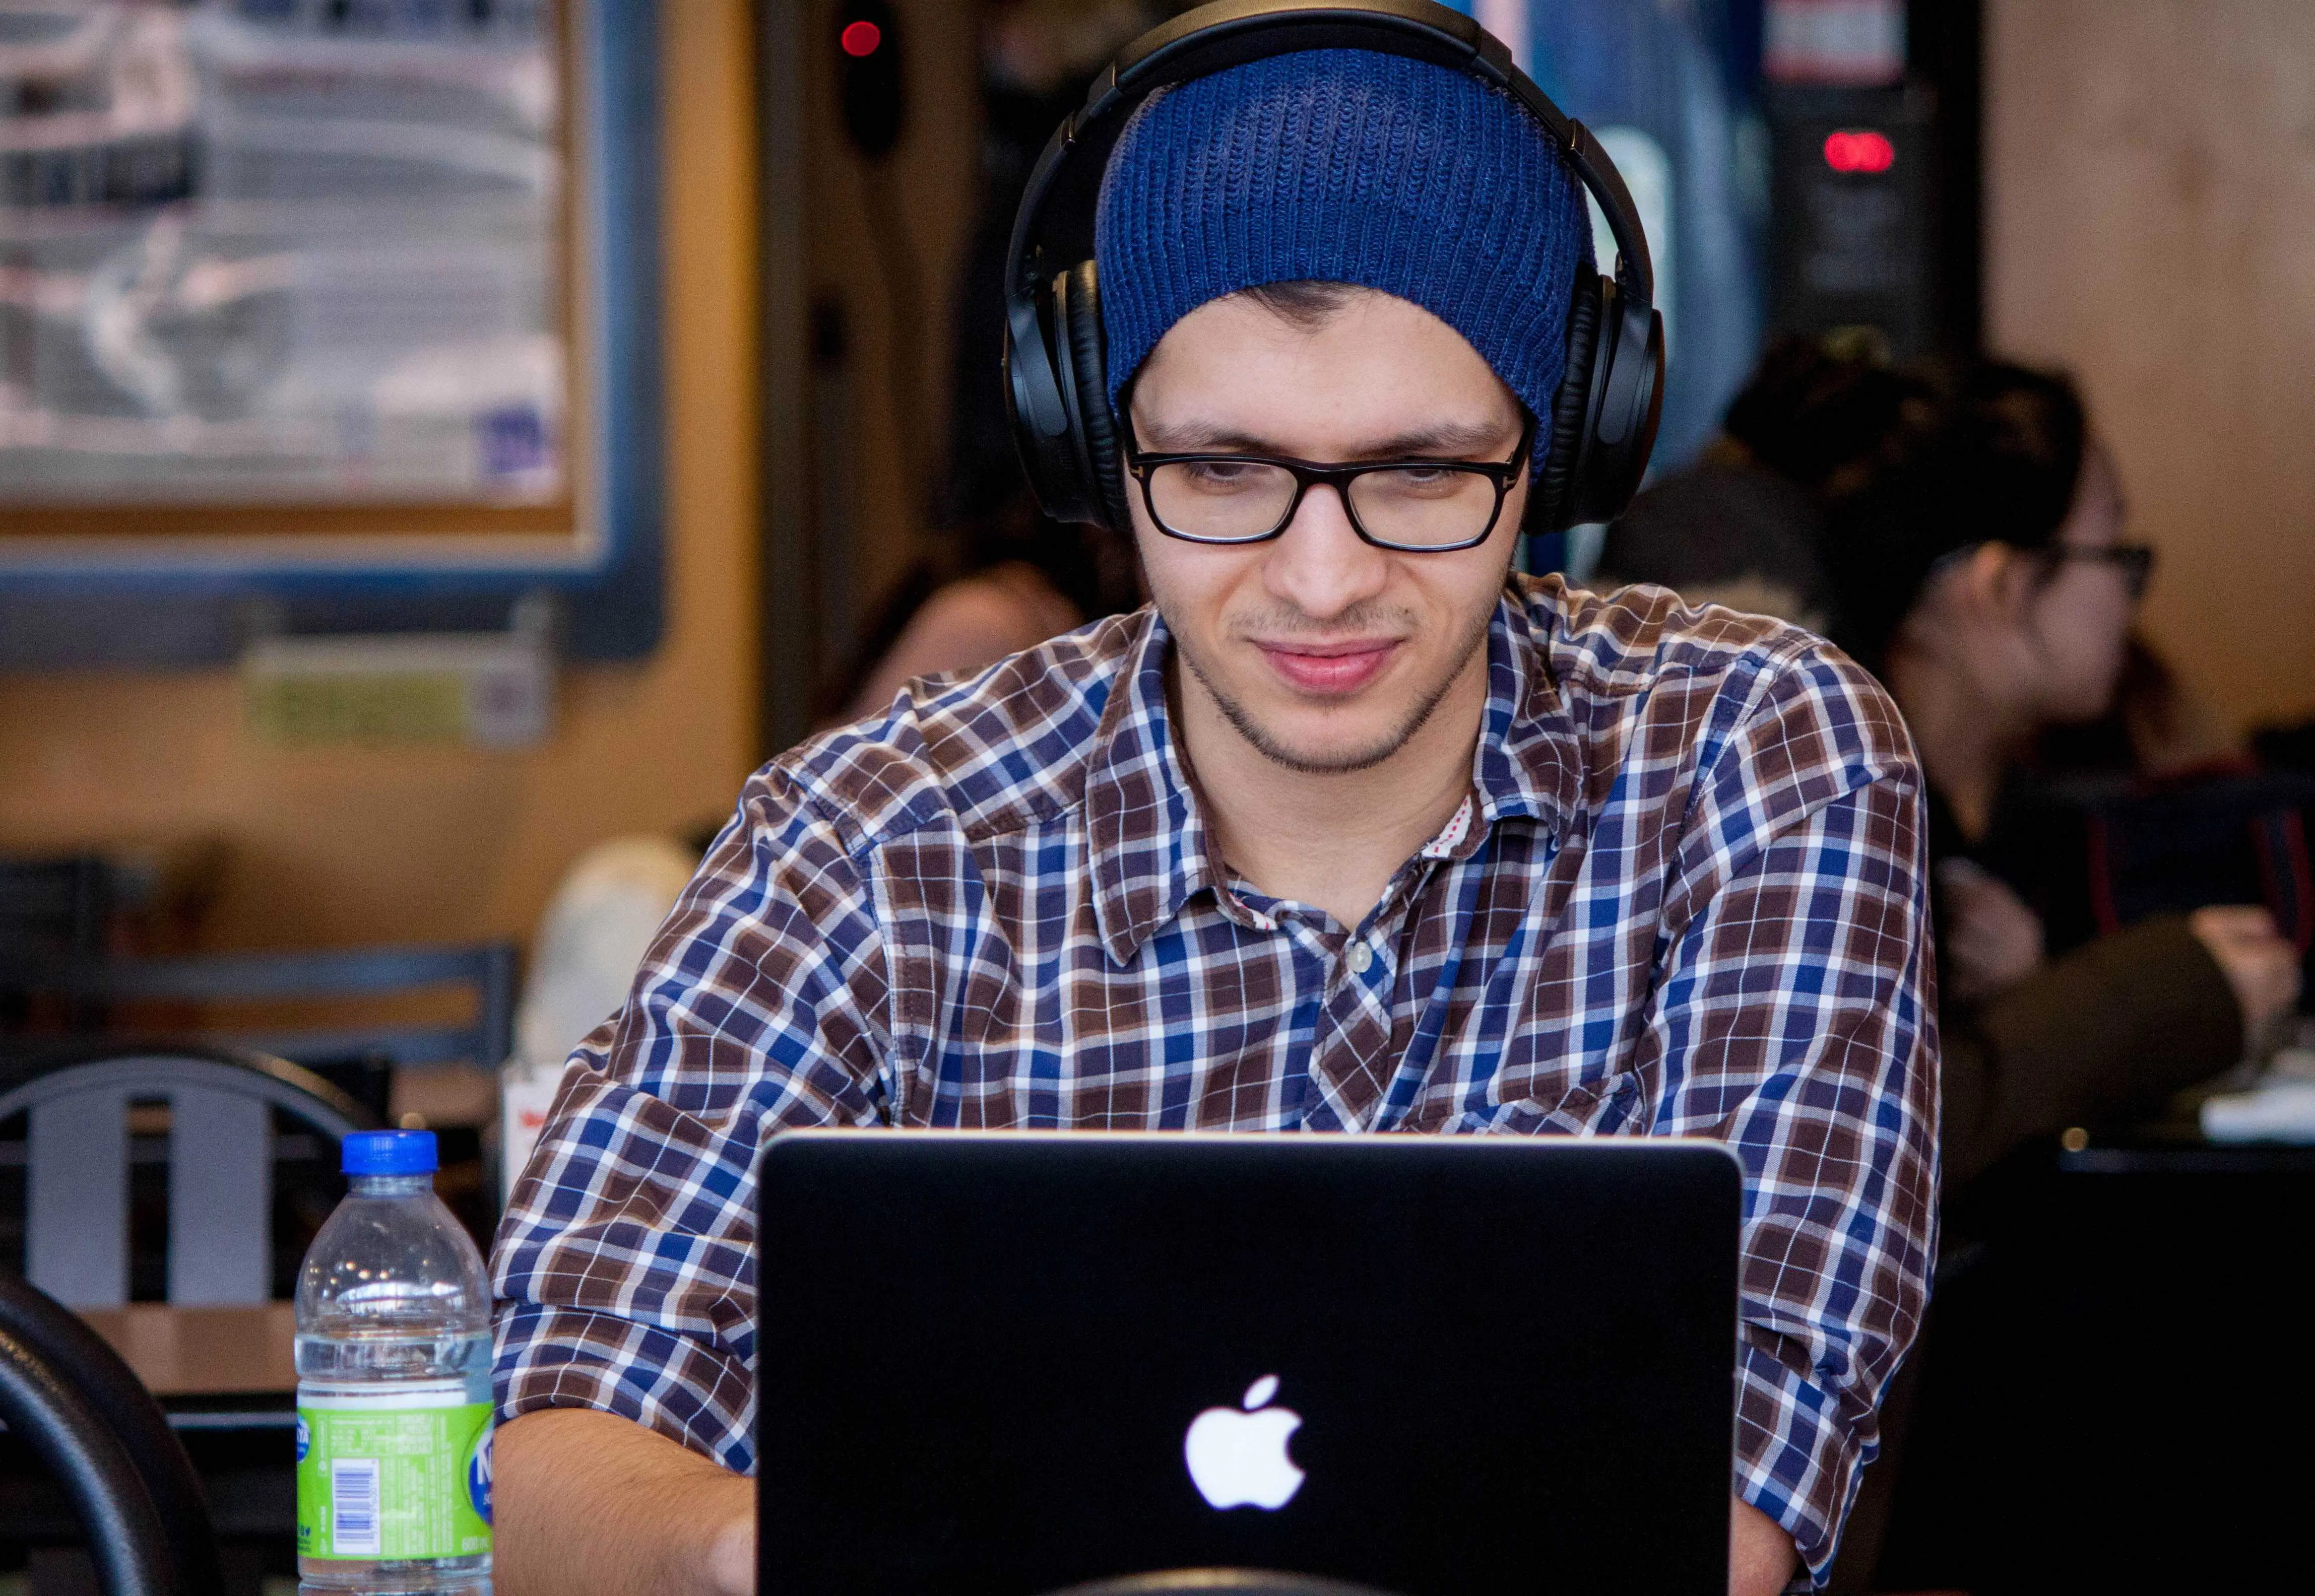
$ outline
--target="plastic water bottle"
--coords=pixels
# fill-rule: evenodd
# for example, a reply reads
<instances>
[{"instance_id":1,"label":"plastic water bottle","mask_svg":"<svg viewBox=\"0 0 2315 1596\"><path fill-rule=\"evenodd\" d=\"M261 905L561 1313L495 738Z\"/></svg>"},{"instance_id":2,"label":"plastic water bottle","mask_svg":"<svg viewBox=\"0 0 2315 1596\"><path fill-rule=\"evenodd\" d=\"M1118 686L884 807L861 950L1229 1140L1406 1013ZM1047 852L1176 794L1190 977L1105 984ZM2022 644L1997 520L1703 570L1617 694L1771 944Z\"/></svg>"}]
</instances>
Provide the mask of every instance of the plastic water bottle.
<instances>
[{"instance_id":1,"label":"plastic water bottle","mask_svg":"<svg viewBox=\"0 0 2315 1596\"><path fill-rule=\"evenodd\" d=\"M341 1157L351 1190L318 1233L303 1265L296 1299L297 1541L301 1592L487 1592L490 1587L492 1421L490 1293L480 1252L431 1189L438 1155L431 1132L400 1130L348 1135Z\"/></svg>"}]
</instances>

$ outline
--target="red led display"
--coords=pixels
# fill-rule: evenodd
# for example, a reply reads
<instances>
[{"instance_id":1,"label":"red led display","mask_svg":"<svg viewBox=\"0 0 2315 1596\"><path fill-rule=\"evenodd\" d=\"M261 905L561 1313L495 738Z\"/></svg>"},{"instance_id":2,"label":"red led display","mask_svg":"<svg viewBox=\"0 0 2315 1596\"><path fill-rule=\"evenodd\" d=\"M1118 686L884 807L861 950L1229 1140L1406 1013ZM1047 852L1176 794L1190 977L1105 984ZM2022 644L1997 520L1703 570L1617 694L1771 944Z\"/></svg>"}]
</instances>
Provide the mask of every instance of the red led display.
<instances>
[{"instance_id":1,"label":"red led display","mask_svg":"<svg viewBox=\"0 0 2315 1596\"><path fill-rule=\"evenodd\" d=\"M1889 171L1896 162L1896 150L1891 139L1883 133L1869 129L1838 130L1829 135L1823 148L1827 166L1841 173L1878 173Z\"/></svg>"},{"instance_id":2,"label":"red led display","mask_svg":"<svg viewBox=\"0 0 2315 1596\"><path fill-rule=\"evenodd\" d=\"M855 58L865 58L874 53L882 44L882 32L875 23L862 19L847 24L841 31L839 41L844 53Z\"/></svg>"}]
</instances>

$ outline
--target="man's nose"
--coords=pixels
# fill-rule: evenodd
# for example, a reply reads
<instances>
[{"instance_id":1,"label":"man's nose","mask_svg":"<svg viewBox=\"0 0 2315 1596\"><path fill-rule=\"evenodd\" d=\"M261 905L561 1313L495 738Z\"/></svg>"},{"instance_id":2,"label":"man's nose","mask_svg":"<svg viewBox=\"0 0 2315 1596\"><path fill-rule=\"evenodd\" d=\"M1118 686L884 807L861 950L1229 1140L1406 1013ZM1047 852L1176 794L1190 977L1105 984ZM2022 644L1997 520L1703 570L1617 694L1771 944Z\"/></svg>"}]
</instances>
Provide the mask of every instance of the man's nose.
<instances>
[{"instance_id":1,"label":"man's nose","mask_svg":"<svg viewBox=\"0 0 2315 1596\"><path fill-rule=\"evenodd\" d=\"M1341 488L1329 484L1314 484L1305 494L1286 530L1272 544L1264 574L1268 593L1315 619L1326 620L1383 591L1388 578L1388 555L1361 539L1352 523Z\"/></svg>"}]
</instances>

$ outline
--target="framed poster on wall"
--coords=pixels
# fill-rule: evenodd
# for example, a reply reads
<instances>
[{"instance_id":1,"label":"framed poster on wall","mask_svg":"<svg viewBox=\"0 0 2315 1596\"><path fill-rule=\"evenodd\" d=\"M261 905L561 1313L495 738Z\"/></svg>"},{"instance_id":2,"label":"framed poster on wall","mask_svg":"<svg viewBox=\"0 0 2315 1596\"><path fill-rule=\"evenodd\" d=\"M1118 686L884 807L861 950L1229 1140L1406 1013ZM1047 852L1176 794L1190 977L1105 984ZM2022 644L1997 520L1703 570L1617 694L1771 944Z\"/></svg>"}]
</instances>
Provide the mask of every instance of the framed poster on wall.
<instances>
[{"instance_id":1,"label":"framed poster on wall","mask_svg":"<svg viewBox=\"0 0 2315 1596\"><path fill-rule=\"evenodd\" d=\"M196 663L233 656L256 631L488 630L550 602L566 654L603 659L648 652L660 634L660 392L655 5L636 0L0 0L0 666Z\"/></svg>"}]
</instances>

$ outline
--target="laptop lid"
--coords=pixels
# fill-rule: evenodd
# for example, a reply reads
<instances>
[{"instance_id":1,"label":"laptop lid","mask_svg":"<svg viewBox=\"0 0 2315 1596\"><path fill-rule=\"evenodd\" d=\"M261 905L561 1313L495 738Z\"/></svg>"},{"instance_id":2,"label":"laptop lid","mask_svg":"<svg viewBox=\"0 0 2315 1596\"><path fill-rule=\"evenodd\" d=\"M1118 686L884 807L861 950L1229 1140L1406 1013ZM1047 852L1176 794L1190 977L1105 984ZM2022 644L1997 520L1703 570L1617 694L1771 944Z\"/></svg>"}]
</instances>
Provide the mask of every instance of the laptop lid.
<instances>
[{"instance_id":1,"label":"laptop lid","mask_svg":"<svg viewBox=\"0 0 2315 1596\"><path fill-rule=\"evenodd\" d=\"M1098 1578L1193 1566L1251 1567L1333 1576L1411 1596L1602 1590L1720 1594L1726 1578L1743 1171L1720 1144L1676 1140L865 1131L798 1132L776 1139L761 1160L758 1368L759 1589L778 1592L1039 1595Z\"/></svg>"}]
</instances>

